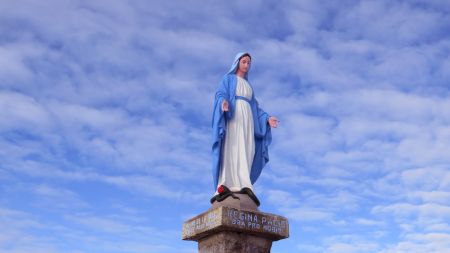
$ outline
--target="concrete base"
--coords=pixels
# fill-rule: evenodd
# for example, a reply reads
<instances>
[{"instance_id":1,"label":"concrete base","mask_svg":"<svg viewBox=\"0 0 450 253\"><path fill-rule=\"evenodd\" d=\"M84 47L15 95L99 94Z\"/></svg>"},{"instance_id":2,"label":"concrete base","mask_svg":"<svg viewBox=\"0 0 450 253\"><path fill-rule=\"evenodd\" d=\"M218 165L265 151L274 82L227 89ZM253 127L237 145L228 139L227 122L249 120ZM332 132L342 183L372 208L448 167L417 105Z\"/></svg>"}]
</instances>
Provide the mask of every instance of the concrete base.
<instances>
[{"instance_id":1,"label":"concrete base","mask_svg":"<svg viewBox=\"0 0 450 253\"><path fill-rule=\"evenodd\" d=\"M229 232L225 231L215 234L211 235L205 238L198 241L198 245L199 253L263 253L269 253L272 245L272 240L252 235L234 232Z\"/></svg>"},{"instance_id":2,"label":"concrete base","mask_svg":"<svg viewBox=\"0 0 450 253\"><path fill-rule=\"evenodd\" d=\"M252 210L237 208L237 203L233 203L233 207L225 206L221 205L214 208L214 206L207 211L187 221L183 224L182 239L187 240L198 241L199 253L269 253L273 241L284 239L289 237L289 227L288 220L282 216L256 211L254 206L250 206ZM243 203L244 207L247 204Z\"/></svg>"}]
</instances>

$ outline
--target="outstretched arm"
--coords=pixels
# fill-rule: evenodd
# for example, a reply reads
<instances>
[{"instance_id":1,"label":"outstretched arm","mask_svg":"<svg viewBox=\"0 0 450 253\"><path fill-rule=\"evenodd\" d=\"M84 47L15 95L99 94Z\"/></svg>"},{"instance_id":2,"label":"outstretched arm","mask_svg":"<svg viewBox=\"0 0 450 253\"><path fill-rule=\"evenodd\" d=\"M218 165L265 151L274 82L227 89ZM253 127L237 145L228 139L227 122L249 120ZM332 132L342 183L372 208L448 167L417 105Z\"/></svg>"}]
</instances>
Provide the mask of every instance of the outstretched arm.
<instances>
[{"instance_id":1,"label":"outstretched arm","mask_svg":"<svg viewBox=\"0 0 450 253\"><path fill-rule=\"evenodd\" d=\"M229 110L229 104L227 100L225 99L224 99L221 105L221 108L223 112L228 112Z\"/></svg>"},{"instance_id":2,"label":"outstretched arm","mask_svg":"<svg viewBox=\"0 0 450 253\"><path fill-rule=\"evenodd\" d=\"M227 77L224 77L221 82L215 96L216 96L216 99L217 103L220 107L222 112L228 112L229 110L229 104L228 100L227 100L229 96L228 92L229 84Z\"/></svg>"},{"instance_id":3,"label":"outstretched arm","mask_svg":"<svg viewBox=\"0 0 450 253\"><path fill-rule=\"evenodd\" d=\"M270 116L268 120L269 125L273 128L277 128L279 121L276 117L272 116Z\"/></svg>"},{"instance_id":4,"label":"outstretched arm","mask_svg":"<svg viewBox=\"0 0 450 253\"><path fill-rule=\"evenodd\" d=\"M266 118L267 123L271 126L269 127L276 128L278 125L279 121L276 117L272 116L270 116L263 110L259 107L259 104L257 100L256 102L258 113L258 118Z\"/></svg>"}]
</instances>

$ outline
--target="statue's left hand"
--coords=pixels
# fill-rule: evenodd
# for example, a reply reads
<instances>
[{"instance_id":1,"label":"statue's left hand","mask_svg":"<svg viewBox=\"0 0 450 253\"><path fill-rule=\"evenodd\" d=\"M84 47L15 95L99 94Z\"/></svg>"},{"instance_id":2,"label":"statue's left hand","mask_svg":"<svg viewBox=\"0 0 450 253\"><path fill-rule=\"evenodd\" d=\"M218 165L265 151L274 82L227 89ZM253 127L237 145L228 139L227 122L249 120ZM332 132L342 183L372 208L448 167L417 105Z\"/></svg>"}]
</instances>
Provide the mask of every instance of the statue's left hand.
<instances>
[{"instance_id":1,"label":"statue's left hand","mask_svg":"<svg viewBox=\"0 0 450 253\"><path fill-rule=\"evenodd\" d=\"M277 128L279 121L276 117L270 116L268 120L269 125L273 128Z\"/></svg>"}]
</instances>

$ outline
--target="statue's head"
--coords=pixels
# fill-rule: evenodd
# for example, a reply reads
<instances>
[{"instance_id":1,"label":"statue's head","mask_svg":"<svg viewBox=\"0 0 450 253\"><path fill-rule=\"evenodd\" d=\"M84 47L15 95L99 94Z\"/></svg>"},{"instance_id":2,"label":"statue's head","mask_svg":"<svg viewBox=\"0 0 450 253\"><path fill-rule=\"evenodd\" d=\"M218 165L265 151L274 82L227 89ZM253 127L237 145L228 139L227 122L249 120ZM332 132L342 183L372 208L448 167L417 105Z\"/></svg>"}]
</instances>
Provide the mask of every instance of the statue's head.
<instances>
[{"instance_id":1,"label":"statue's head","mask_svg":"<svg viewBox=\"0 0 450 253\"><path fill-rule=\"evenodd\" d=\"M242 64L242 70L244 74L244 78L247 79L248 73L250 69L251 65L251 57L249 53L245 52L241 52L237 54L231 67L228 73L229 74L236 74L239 70L241 66L241 62Z\"/></svg>"},{"instance_id":2,"label":"statue's head","mask_svg":"<svg viewBox=\"0 0 450 253\"><path fill-rule=\"evenodd\" d=\"M251 58L250 54L246 53L245 54L239 57L239 62L238 69L237 67L236 73L240 72L244 74L247 74L250 69L251 63Z\"/></svg>"}]
</instances>

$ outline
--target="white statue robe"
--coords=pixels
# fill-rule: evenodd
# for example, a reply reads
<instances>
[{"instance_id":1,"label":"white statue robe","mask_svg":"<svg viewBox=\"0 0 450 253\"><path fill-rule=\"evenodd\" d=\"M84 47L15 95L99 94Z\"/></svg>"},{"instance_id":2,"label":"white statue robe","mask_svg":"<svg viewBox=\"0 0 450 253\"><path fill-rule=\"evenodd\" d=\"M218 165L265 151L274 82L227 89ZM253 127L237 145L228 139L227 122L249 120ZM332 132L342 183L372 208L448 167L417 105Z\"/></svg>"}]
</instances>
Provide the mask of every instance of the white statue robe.
<instances>
[{"instance_id":1,"label":"white statue robe","mask_svg":"<svg viewBox=\"0 0 450 253\"><path fill-rule=\"evenodd\" d=\"M233 191L238 191L245 187L247 187L253 190L252 184L250 179L250 175L255 152L254 122L251 107L249 102L239 97L243 97L251 101L253 92L251 87L247 81L241 77L237 77L236 96L237 96L235 108L234 117L227 122L225 139L223 149L223 157L221 163L221 170L218 185L224 185Z\"/></svg>"}]
</instances>

